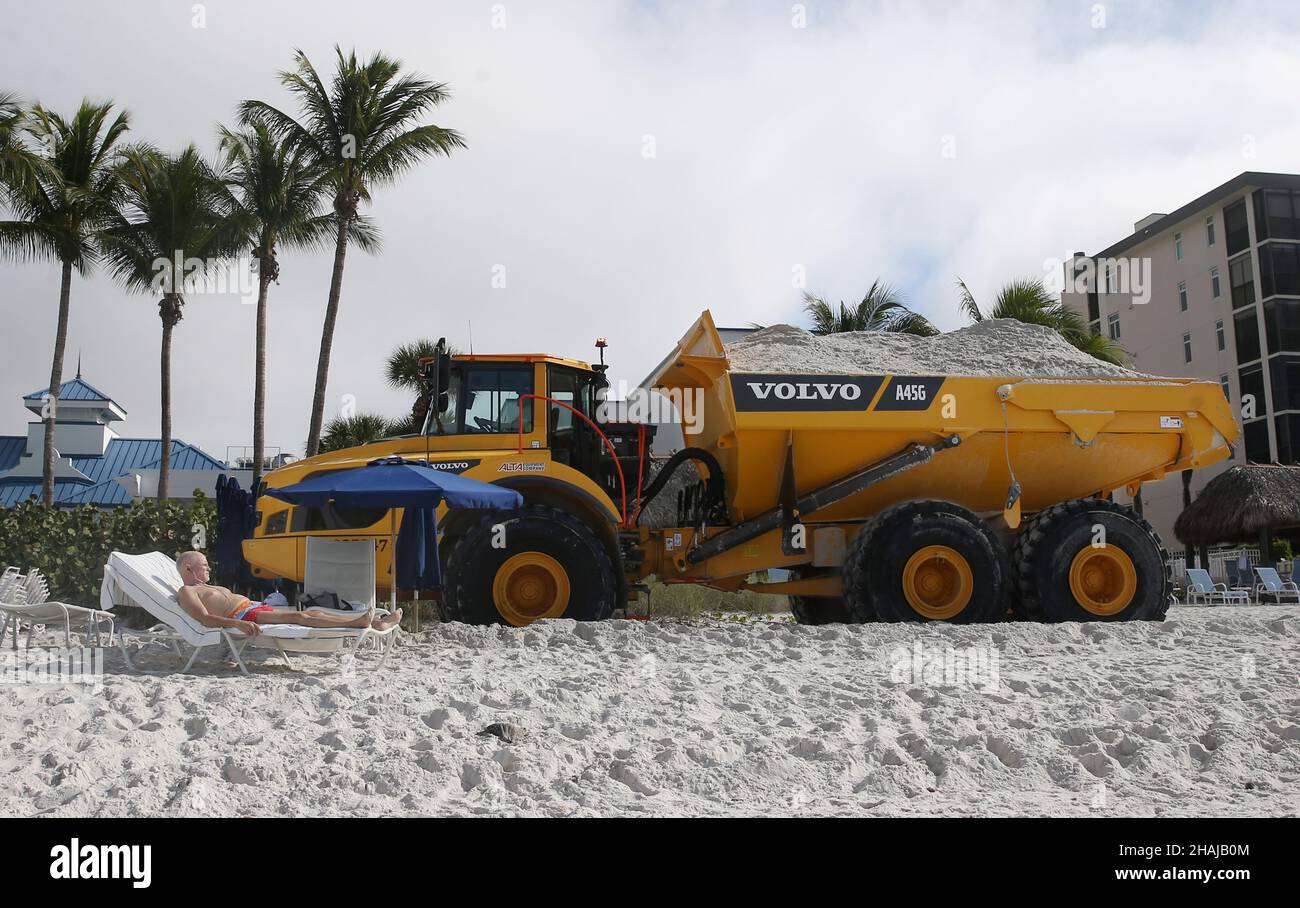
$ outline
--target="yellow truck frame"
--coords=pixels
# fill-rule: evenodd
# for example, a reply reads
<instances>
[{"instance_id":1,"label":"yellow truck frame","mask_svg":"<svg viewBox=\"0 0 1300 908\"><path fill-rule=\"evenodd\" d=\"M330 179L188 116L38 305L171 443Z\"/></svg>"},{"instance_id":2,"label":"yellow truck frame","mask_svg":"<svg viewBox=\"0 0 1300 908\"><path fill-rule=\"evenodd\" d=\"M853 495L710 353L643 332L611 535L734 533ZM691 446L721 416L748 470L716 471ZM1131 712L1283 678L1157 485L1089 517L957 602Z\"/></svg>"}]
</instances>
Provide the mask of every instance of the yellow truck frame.
<instances>
[{"instance_id":1,"label":"yellow truck frame","mask_svg":"<svg viewBox=\"0 0 1300 908\"><path fill-rule=\"evenodd\" d=\"M266 476L271 487L396 453L521 491L529 507L523 517L440 513L447 574L441 596L446 618L523 624L545 617L601 618L637 597L644 577L790 595L799 620L997 620L1010 613L1026 619L1121 620L1164 617L1170 584L1158 538L1138 515L1112 501L1111 492L1224 460L1241 433L1219 384L1182 378L765 374L734 372L710 314L705 311L650 380L651 387L703 396L700 429L670 466L692 460L704 481L688 495L681 526L650 529L632 521L647 487L628 474L627 513L608 482L555 456L549 376L557 369L603 378L603 367L543 354L455 357L461 371L487 364L521 364L532 369L531 421L508 434L424 435L391 439L294 463ZM243 547L255 573L301 580L306 535L374 538L379 548L378 583L388 584L387 511L369 525L320 529L295 521L289 506L263 495L257 532ZM488 530L504 525L509 543L503 551L486 548ZM792 580L776 583L750 580L773 567L792 570Z\"/></svg>"}]
</instances>

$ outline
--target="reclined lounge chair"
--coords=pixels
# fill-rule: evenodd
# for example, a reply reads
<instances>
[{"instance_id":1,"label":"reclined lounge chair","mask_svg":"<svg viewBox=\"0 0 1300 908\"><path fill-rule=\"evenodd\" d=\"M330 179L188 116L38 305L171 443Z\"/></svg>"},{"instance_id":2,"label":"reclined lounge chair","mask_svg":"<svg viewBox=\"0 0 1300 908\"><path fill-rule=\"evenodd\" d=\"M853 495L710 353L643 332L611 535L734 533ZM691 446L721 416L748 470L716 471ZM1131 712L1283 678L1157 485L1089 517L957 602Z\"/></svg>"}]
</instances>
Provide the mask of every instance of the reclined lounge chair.
<instances>
[{"instance_id":1,"label":"reclined lounge chair","mask_svg":"<svg viewBox=\"0 0 1300 908\"><path fill-rule=\"evenodd\" d=\"M128 604L140 606L161 622L144 631L118 627L118 640L128 667L135 671L126 643L128 637L144 643L158 642L169 645L182 658L181 643L195 647L182 671L188 671L201 651L210 645L228 649L241 672L249 674L242 658L243 651L248 645L276 649L292 669L289 653L336 653L343 659L356 652L364 641L373 640L383 643L383 656L375 667L380 669L387 660L397 626L384 631L373 628L310 628L298 625L266 625L258 636L249 637L233 629L206 627L182 608L177 600L177 593L183 584L173 559L159 552L142 555L129 555L114 551L106 564L101 591L101 606L105 608Z\"/></svg>"},{"instance_id":2,"label":"reclined lounge chair","mask_svg":"<svg viewBox=\"0 0 1300 908\"><path fill-rule=\"evenodd\" d=\"M1251 596L1248 590L1229 590L1226 584L1213 582L1207 569L1188 568L1186 572L1188 580L1186 604L1247 604Z\"/></svg>"},{"instance_id":3,"label":"reclined lounge chair","mask_svg":"<svg viewBox=\"0 0 1300 908\"><path fill-rule=\"evenodd\" d=\"M1290 601L1300 603L1300 587L1293 581L1283 582L1274 567L1256 567L1255 572L1260 582L1256 588L1256 593L1260 602L1269 602L1282 603Z\"/></svg>"}]
</instances>

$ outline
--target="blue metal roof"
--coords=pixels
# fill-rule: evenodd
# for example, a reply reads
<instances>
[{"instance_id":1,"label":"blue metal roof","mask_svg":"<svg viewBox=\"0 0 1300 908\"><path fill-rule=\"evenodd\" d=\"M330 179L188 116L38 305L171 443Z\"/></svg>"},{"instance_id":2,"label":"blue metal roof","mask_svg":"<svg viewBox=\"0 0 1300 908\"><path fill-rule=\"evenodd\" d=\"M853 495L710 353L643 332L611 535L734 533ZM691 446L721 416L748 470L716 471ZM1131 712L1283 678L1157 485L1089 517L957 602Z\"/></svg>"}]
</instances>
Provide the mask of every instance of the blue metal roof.
<instances>
[{"instance_id":1,"label":"blue metal roof","mask_svg":"<svg viewBox=\"0 0 1300 908\"><path fill-rule=\"evenodd\" d=\"M60 385L59 398L66 401L114 401L79 377L65 382ZM48 387L36 390L25 396L23 400L45 400L48 396Z\"/></svg>"},{"instance_id":2,"label":"blue metal roof","mask_svg":"<svg viewBox=\"0 0 1300 908\"><path fill-rule=\"evenodd\" d=\"M73 456L69 458L73 466L88 477L91 483L62 480L55 482L55 502L64 505L94 504L104 506L130 505L131 498L115 479L137 469L157 468L161 458L161 439L110 439L103 457ZM229 471L228 466L197 448L178 439L172 439L170 463L172 470L202 470ZM39 498L42 492L40 480L25 479L7 482L0 475L0 506L9 507L34 495ZM25 449L26 437L0 437L0 470L8 470L17 464Z\"/></svg>"},{"instance_id":3,"label":"blue metal roof","mask_svg":"<svg viewBox=\"0 0 1300 908\"><path fill-rule=\"evenodd\" d=\"M9 470L17 465L25 450L27 440L25 436L0 436L0 473Z\"/></svg>"}]
</instances>

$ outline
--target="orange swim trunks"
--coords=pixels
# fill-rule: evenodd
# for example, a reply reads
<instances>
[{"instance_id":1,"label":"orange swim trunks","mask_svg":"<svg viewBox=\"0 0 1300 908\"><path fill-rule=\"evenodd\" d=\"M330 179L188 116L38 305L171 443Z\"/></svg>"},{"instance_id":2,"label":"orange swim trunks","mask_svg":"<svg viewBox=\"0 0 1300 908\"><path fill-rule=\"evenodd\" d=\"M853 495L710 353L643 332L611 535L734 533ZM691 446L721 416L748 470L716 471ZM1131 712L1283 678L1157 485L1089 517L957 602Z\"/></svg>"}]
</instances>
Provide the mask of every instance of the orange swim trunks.
<instances>
[{"instance_id":1,"label":"orange swim trunks","mask_svg":"<svg viewBox=\"0 0 1300 908\"><path fill-rule=\"evenodd\" d=\"M273 611L273 607L259 602L251 602L246 598L241 597L237 604L232 608L226 617L236 620L243 620L258 623L257 614Z\"/></svg>"}]
</instances>

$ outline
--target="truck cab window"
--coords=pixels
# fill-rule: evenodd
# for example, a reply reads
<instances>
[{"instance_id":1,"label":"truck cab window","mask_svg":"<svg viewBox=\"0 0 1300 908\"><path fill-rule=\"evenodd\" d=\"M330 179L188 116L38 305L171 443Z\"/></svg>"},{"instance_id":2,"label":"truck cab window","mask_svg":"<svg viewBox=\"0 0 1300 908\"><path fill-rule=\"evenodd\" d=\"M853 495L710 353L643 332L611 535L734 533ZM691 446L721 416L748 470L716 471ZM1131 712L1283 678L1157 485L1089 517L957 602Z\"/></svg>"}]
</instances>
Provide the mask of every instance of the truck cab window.
<instances>
[{"instance_id":1,"label":"truck cab window","mask_svg":"<svg viewBox=\"0 0 1300 908\"><path fill-rule=\"evenodd\" d=\"M594 420L596 403L595 387L596 377L590 374L567 368L553 366L548 369L548 396L553 400L548 405L548 444L556 460L590 475L595 475L601 452L599 438L588 423L567 407L572 407L587 417Z\"/></svg>"},{"instance_id":2,"label":"truck cab window","mask_svg":"<svg viewBox=\"0 0 1300 908\"><path fill-rule=\"evenodd\" d=\"M430 413L425 429L426 433L436 435L467 434L515 434L520 428L521 396L532 392L532 367L528 365L512 366L463 364L452 366L447 405L442 413ZM522 407L525 433L532 431L532 409L525 400Z\"/></svg>"}]
</instances>

